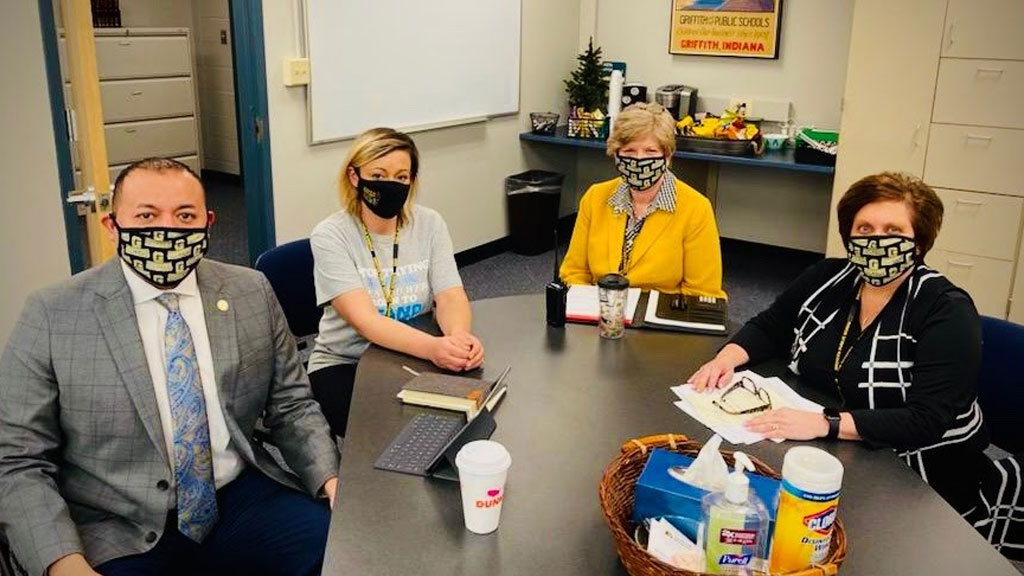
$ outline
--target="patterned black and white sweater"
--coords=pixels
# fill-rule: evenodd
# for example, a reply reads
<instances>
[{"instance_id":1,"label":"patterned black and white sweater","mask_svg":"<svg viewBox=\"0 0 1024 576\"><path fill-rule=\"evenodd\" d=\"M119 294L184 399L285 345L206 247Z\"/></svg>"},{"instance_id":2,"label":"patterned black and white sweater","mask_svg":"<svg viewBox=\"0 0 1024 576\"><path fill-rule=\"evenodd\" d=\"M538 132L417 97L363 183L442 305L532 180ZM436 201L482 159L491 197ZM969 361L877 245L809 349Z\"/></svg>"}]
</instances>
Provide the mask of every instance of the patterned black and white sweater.
<instances>
[{"instance_id":1,"label":"patterned black and white sweater","mask_svg":"<svg viewBox=\"0 0 1024 576\"><path fill-rule=\"evenodd\" d=\"M981 354L980 320L970 297L938 272L923 265L916 267L876 318L862 333L857 318L857 294L862 282L858 270L844 259L827 259L806 270L772 306L749 322L732 340L747 350L753 364L773 355L789 358L789 367L805 384L832 392L843 410L850 412L861 438L872 446L894 448L912 468L962 514L976 505L988 438L976 397L976 383ZM836 379L835 361L838 344L852 308L854 312L846 347L855 342Z\"/></svg>"}]
</instances>

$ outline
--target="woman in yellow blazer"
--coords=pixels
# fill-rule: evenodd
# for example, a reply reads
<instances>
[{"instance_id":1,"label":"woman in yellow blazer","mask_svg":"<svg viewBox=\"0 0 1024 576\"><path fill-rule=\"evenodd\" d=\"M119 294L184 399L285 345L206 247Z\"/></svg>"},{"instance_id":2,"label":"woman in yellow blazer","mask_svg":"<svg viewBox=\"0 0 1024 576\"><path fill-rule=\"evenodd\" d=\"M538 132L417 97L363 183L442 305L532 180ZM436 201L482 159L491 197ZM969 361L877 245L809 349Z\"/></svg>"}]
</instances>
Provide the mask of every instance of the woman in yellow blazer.
<instances>
[{"instance_id":1,"label":"woman in yellow blazer","mask_svg":"<svg viewBox=\"0 0 1024 576\"><path fill-rule=\"evenodd\" d=\"M675 147L675 123L670 114L659 104L638 103L626 108L616 119L607 146L607 154L614 159L621 177L591 186L581 200L570 246L560 270L561 279L568 284L593 284L605 274L619 272L628 278L631 286L671 293L724 297L719 237L710 202L701 194L675 177L668 169Z\"/></svg>"}]
</instances>

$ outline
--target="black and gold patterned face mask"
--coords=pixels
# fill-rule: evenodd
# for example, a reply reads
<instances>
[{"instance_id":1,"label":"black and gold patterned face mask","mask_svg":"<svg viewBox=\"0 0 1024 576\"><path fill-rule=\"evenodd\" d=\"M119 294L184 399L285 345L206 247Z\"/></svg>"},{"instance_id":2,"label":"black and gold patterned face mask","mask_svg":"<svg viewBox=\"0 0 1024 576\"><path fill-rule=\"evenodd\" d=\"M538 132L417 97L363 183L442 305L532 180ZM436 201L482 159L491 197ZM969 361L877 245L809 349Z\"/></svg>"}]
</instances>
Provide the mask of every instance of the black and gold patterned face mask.
<instances>
[{"instance_id":1,"label":"black and gold patterned face mask","mask_svg":"<svg viewBox=\"0 0 1024 576\"><path fill-rule=\"evenodd\" d=\"M650 188L660 180L667 170L667 162L665 157L656 157L640 159L616 155L616 167L626 183L634 190L646 190Z\"/></svg>"},{"instance_id":2,"label":"black and gold patterned face mask","mask_svg":"<svg viewBox=\"0 0 1024 576\"><path fill-rule=\"evenodd\" d=\"M865 282L874 286L884 286L894 281L917 263L917 245L913 238L896 235L874 236L851 237L847 244L848 260L858 268Z\"/></svg>"},{"instance_id":3,"label":"black and gold patterned face mask","mask_svg":"<svg viewBox=\"0 0 1024 576\"><path fill-rule=\"evenodd\" d=\"M118 225L118 254L136 273L149 283L160 289L170 289L176 287L198 264L205 254L208 247L208 228L122 228Z\"/></svg>"}]
</instances>

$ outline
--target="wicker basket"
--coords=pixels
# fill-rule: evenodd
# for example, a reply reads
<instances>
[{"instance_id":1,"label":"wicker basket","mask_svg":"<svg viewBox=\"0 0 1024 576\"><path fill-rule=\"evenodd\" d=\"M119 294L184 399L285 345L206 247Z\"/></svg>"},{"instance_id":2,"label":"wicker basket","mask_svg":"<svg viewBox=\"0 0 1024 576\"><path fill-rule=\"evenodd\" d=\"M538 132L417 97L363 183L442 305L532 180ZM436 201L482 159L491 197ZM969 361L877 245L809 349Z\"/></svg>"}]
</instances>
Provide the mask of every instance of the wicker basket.
<instances>
[{"instance_id":1,"label":"wicker basket","mask_svg":"<svg viewBox=\"0 0 1024 576\"><path fill-rule=\"evenodd\" d=\"M665 434L630 440L621 446L621 454L609 464L605 471L599 487L599 496L605 520L612 532L620 559L630 576L701 576L701 574L673 567L658 560L644 550L633 538L633 526L630 519L633 510L635 486L648 458L651 449L660 448L695 457L703 445L688 440L686 436L678 434ZM826 562L801 571L787 573L787 576L833 576L837 574L840 566L846 555L847 542L845 530L841 521L837 521ZM779 479L776 471L752 457L757 473ZM733 463L733 453L723 451L724 458L731 467Z\"/></svg>"}]
</instances>

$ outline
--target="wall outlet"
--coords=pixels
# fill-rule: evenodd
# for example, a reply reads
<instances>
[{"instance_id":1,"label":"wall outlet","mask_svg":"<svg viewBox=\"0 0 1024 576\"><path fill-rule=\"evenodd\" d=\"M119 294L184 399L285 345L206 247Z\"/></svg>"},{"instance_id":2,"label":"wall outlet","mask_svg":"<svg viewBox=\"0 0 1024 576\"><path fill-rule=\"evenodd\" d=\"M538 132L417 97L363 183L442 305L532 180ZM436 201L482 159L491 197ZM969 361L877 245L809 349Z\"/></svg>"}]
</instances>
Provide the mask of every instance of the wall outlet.
<instances>
[{"instance_id":1,"label":"wall outlet","mask_svg":"<svg viewBox=\"0 0 1024 576\"><path fill-rule=\"evenodd\" d=\"M283 61L283 77L285 86L301 86L308 85L310 81L310 62L308 58L294 58Z\"/></svg>"}]
</instances>

